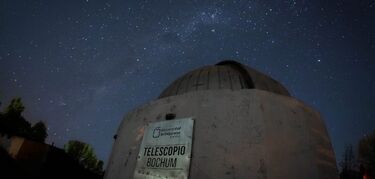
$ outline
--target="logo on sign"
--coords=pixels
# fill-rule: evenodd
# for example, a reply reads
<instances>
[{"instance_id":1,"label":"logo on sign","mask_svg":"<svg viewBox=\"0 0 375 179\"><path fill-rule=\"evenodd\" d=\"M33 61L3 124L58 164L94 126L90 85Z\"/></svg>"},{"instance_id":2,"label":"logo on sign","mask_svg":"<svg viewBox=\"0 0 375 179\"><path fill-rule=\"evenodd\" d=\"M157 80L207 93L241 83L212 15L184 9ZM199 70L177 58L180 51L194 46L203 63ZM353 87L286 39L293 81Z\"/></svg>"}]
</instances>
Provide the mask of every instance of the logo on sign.
<instances>
[{"instance_id":1,"label":"logo on sign","mask_svg":"<svg viewBox=\"0 0 375 179\"><path fill-rule=\"evenodd\" d=\"M160 127L156 127L153 131L153 138L158 138L160 135Z\"/></svg>"}]
</instances>

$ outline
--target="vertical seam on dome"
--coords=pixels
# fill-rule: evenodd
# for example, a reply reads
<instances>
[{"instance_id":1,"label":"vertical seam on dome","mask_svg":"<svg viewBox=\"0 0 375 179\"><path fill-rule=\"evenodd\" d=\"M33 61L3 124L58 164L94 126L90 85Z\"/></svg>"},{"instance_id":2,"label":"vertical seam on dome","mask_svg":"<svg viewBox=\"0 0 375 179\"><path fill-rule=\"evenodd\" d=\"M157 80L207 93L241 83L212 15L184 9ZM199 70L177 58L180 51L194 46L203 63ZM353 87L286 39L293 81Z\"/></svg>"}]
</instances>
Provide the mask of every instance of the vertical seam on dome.
<instances>
[{"instance_id":1,"label":"vertical seam on dome","mask_svg":"<svg viewBox=\"0 0 375 179\"><path fill-rule=\"evenodd\" d=\"M233 90L232 77L231 79L230 70L228 67L227 71L229 79L230 85L230 89Z\"/></svg>"},{"instance_id":2,"label":"vertical seam on dome","mask_svg":"<svg viewBox=\"0 0 375 179\"><path fill-rule=\"evenodd\" d=\"M176 94L177 95L181 84L184 78L181 79L181 81L180 79L177 85Z\"/></svg>"},{"instance_id":3,"label":"vertical seam on dome","mask_svg":"<svg viewBox=\"0 0 375 179\"><path fill-rule=\"evenodd\" d=\"M190 83L189 85L190 81L191 77L192 79L193 74L192 72L189 76L188 80L187 81L187 85L186 85L184 93L189 91L189 89ZM193 72L194 72L194 71L193 70Z\"/></svg>"},{"instance_id":4,"label":"vertical seam on dome","mask_svg":"<svg viewBox=\"0 0 375 179\"><path fill-rule=\"evenodd\" d=\"M244 89L245 88L243 83L242 80L240 73L238 76L240 82L241 88L242 89Z\"/></svg>"},{"instance_id":5,"label":"vertical seam on dome","mask_svg":"<svg viewBox=\"0 0 375 179\"><path fill-rule=\"evenodd\" d=\"M204 69L201 69L198 74L197 79L195 85L196 89L195 89L197 92L199 83L200 76L203 70Z\"/></svg>"}]
</instances>

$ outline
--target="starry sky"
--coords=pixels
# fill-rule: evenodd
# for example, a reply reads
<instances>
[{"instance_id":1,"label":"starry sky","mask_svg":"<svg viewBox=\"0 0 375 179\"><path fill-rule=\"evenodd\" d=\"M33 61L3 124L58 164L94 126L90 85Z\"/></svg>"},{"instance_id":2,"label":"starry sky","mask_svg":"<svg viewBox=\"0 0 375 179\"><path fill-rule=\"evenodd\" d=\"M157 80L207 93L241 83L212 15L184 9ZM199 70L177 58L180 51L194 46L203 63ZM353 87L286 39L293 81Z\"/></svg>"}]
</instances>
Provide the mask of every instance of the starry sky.
<instances>
[{"instance_id":1,"label":"starry sky","mask_svg":"<svg viewBox=\"0 0 375 179\"><path fill-rule=\"evenodd\" d=\"M200 66L214 64L224 59L233 59L250 66L271 76L285 85L293 95L319 111L325 120L338 161L340 160L345 146L349 144L355 145L361 137L375 129L375 0L289 0L275 1L259 0L245 1L159 0L155 1L149 0L110 1L106 0L0 0L0 93L1 109L5 108L13 97L22 97L26 109L24 117L33 123L42 120L47 124L49 135L47 141L61 148L68 140L77 139L93 145L98 157L106 162L109 156L113 141L113 137L121 120L126 113L136 107L156 98L165 87L182 74Z\"/></svg>"}]
</instances>

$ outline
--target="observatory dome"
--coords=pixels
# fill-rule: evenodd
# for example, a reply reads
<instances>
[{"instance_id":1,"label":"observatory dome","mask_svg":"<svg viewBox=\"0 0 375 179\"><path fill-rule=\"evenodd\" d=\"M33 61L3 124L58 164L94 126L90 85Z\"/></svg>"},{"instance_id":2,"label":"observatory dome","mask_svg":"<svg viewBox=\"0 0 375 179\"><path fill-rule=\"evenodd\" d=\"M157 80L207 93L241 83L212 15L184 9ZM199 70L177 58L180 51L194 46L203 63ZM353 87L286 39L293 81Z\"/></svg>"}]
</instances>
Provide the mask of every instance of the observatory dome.
<instances>
[{"instance_id":1,"label":"observatory dome","mask_svg":"<svg viewBox=\"0 0 375 179\"><path fill-rule=\"evenodd\" d=\"M290 95L286 88L281 84L275 80L270 77L259 72L249 67L234 61L227 60L216 64L217 65L206 66L193 70L180 77L164 90L159 97L159 99L161 98L178 95L190 92L204 90L211 90L228 89L232 90L251 89L257 89L275 93L286 96L290 96Z\"/></svg>"},{"instance_id":2,"label":"observatory dome","mask_svg":"<svg viewBox=\"0 0 375 179\"><path fill-rule=\"evenodd\" d=\"M336 160L329 136L322 117L319 112L290 95L287 89L280 83L268 76L249 67L234 61L223 61L215 65L209 65L193 70L178 78L165 89L158 98L138 107L127 113L117 131L112 151L105 174L105 179L131 178L137 179L162 178L197 179L218 178L223 179L244 178L277 179L281 178L296 179L338 179ZM185 151L182 153L172 154L172 146L174 151ZM168 156L165 152L168 147Z\"/></svg>"}]
</instances>

